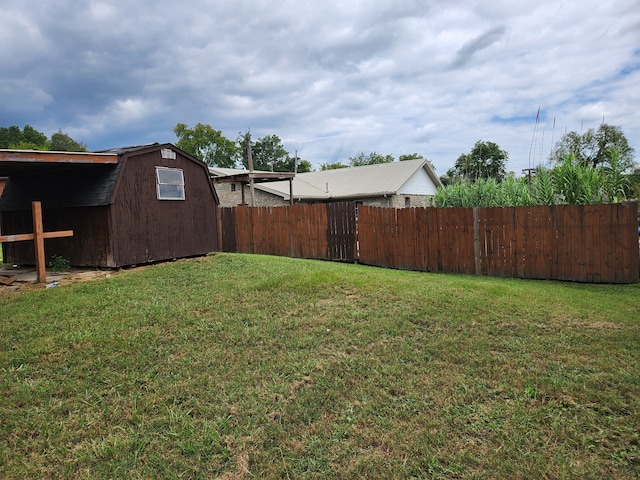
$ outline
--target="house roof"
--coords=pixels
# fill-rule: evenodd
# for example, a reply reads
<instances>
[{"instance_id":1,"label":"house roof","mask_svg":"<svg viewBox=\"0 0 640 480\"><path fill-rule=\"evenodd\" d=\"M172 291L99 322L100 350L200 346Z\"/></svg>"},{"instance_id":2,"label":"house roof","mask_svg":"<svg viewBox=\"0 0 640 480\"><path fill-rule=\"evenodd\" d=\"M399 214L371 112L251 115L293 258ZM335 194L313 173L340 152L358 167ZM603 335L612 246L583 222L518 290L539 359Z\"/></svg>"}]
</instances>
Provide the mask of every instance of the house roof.
<instances>
[{"instance_id":1,"label":"house roof","mask_svg":"<svg viewBox=\"0 0 640 480\"><path fill-rule=\"evenodd\" d=\"M441 186L440 181L433 170L425 159L415 159L406 161L347 168L304 173L299 173L293 180L293 195L295 199L308 200L323 200L372 197L397 194L408 181L421 169L425 171L435 186ZM289 199L289 187L288 182L276 182L266 185L255 185L259 189L280 196L285 199Z\"/></svg>"}]
</instances>

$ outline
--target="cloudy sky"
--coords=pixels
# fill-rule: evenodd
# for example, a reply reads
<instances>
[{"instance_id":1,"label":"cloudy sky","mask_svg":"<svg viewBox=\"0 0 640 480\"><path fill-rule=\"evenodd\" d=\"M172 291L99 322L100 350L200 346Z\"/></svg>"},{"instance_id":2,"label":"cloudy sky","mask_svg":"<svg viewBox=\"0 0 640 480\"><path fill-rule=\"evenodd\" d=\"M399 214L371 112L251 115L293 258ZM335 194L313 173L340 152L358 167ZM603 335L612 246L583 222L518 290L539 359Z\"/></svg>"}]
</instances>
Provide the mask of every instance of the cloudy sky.
<instances>
[{"instance_id":1,"label":"cloudy sky","mask_svg":"<svg viewBox=\"0 0 640 480\"><path fill-rule=\"evenodd\" d=\"M0 126L29 124L48 135L60 129L94 150L134 144L177 141L172 130L176 123L207 123L231 139L250 128L254 139L274 134L280 137L288 151L314 163L344 161L361 151L395 155L418 153L431 160L440 176L463 154L469 152L477 140L493 141L509 152L508 169L520 174L522 169L545 161L552 145L565 131L594 129L602 122L620 126L640 159L640 0L523 1L365 0L192 0L185 2L162 0L0 0Z\"/></svg>"}]
</instances>

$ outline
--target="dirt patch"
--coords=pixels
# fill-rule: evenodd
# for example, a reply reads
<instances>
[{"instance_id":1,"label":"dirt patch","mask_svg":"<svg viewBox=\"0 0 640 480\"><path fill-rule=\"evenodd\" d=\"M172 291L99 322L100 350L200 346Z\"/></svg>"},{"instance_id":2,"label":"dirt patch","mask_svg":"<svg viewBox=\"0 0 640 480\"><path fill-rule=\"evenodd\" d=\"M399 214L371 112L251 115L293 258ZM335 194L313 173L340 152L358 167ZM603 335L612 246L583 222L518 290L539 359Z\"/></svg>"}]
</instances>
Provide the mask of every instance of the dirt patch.
<instances>
[{"instance_id":1,"label":"dirt patch","mask_svg":"<svg viewBox=\"0 0 640 480\"><path fill-rule=\"evenodd\" d=\"M47 282L43 284L37 282L37 273L35 267L6 267L0 268L0 276L3 280L0 284L0 295L21 292L27 290L50 288L102 278L108 277L115 274L120 270L108 270L73 268L69 270L61 272L57 272L50 270L46 270L46 276Z\"/></svg>"}]
</instances>

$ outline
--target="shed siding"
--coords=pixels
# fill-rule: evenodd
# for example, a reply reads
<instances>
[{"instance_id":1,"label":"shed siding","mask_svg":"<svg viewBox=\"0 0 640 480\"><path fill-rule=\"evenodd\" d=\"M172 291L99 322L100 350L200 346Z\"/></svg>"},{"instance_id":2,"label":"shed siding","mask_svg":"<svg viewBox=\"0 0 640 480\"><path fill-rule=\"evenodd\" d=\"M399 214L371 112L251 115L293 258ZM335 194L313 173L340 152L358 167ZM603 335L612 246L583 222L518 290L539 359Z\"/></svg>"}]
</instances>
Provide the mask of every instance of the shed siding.
<instances>
[{"instance_id":1,"label":"shed siding","mask_svg":"<svg viewBox=\"0 0 640 480\"><path fill-rule=\"evenodd\" d=\"M74 236L56 239L45 239L46 262L49 262L54 255L62 256L74 266L101 267L113 267L113 255L110 237L111 224L108 206L87 208L52 209L44 207L43 212L43 226L45 231L74 230ZM31 265L35 263L34 248L33 242L25 241L4 244L4 251L6 262L22 265ZM32 212L23 210L17 211L3 212L3 227L7 232L16 233L31 233L33 229Z\"/></svg>"},{"instance_id":2,"label":"shed siding","mask_svg":"<svg viewBox=\"0 0 640 480\"><path fill-rule=\"evenodd\" d=\"M206 167L183 156L177 151L177 159L163 159L159 150L138 154L132 154L124 159L114 197L114 250L115 261L117 265L130 265L205 254L217 249L217 205ZM183 169L185 185L185 200L157 200L155 166Z\"/></svg>"}]
</instances>

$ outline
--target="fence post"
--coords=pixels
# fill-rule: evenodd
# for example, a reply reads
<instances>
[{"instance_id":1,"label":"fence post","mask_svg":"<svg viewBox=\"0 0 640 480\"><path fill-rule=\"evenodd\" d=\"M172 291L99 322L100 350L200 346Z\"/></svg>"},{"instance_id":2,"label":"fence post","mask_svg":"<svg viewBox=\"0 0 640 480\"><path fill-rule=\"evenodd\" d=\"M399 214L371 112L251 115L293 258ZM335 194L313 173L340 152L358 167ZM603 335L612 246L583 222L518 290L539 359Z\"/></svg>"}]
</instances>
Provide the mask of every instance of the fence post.
<instances>
[{"instance_id":1,"label":"fence post","mask_svg":"<svg viewBox=\"0 0 640 480\"><path fill-rule=\"evenodd\" d=\"M223 207L218 206L217 210L216 208L217 226L218 227L217 238L218 244L217 251L223 251L223 239L222 216L222 212L221 208Z\"/></svg>"},{"instance_id":2,"label":"fence post","mask_svg":"<svg viewBox=\"0 0 640 480\"><path fill-rule=\"evenodd\" d=\"M479 215L479 208L474 206L473 211L474 239L474 249L475 271L475 275L480 276L481 274L481 260L480 235L479 228L480 224Z\"/></svg>"}]
</instances>

